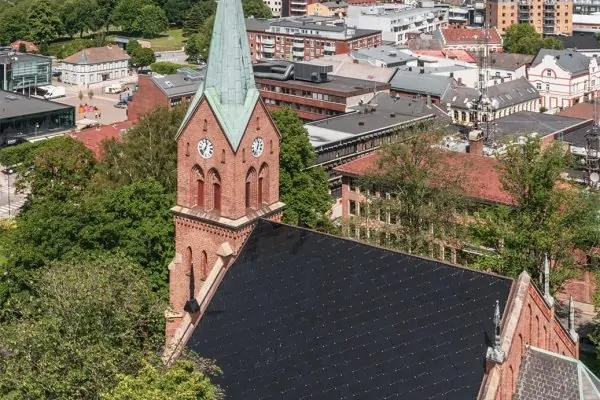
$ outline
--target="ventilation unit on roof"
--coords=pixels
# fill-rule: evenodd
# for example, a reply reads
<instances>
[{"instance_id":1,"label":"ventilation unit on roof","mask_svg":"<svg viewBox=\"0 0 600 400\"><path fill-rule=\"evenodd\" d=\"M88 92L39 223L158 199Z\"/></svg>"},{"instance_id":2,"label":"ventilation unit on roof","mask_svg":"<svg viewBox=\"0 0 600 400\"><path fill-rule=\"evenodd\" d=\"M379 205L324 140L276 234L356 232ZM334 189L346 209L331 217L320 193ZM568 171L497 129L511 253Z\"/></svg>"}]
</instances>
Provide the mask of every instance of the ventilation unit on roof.
<instances>
[{"instance_id":1,"label":"ventilation unit on roof","mask_svg":"<svg viewBox=\"0 0 600 400\"><path fill-rule=\"evenodd\" d=\"M174 86L171 81L165 81L166 86L170 88L173 88Z\"/></svg>"}]
</instances>

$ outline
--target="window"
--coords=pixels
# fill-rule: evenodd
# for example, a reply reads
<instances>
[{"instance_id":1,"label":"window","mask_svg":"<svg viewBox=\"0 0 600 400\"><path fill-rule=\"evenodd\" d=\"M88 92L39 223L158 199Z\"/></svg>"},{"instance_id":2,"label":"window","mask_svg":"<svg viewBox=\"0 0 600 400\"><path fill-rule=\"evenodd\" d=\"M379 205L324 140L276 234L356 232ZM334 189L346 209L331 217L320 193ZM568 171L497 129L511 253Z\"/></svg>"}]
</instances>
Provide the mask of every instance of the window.
<instances>
[{"instance_id":1,"label":"window","mask_svg":"<svg viewBox=\"0 0 600 400\"><path fill-rule=\"evenodd\" d=\"M255 204L254 200L255 200L254 192L256 183L257 175L256 171L252 166L247 173L245 187L245 204L246 208L254 208Z\"/></svg>"},{"instance_id":2,"label":"window","mask_svg":"<svg viewBox=\"0 0 600 400\"><path fill-rule=\"evenodd\" d=\"M197 164L192 170L192 178L190 184L191 187L190 191L193 197L190 202L191 206L196 206L204 208L205 204L204 179L204 175L202 170Z\"/></svg>"},{"instance_id":3,"label":"window","mask_svg":"<svg viewBox=\"0 0 600 400\"><path fill-rule=\"evenodd\" d=\"M200 207L204 207L204 181L198 178L196 188L197 188L196 197L196 205Z\"/></svg>"},{"instance_id":4,"label":"window","mask_svg":"<svg viewBox=\"0 0 600 400\"><path fill-rule=\"evenodd\" d=\"M546 84L546 91L550 91L550 84Z\"/></svg>"},{"instance_id":5,"label":"window","mask_svg":"<svg viewBox=\"0 0 600 400\"><path fill-rule=\"evenodd\" d=\"M206 280L208 273L207 253L203 250L201 254L200 264L201 278L202 280Z\"/></svg>"},{"instance_id":6,"label":"window","mask_svg":"<svg viewBox=\"0 0 600 400\"><path fill-rule=\"evenodd\" d=\"M552 77L552 72L549 70L546 71L546 76L548 77Z\"/></svg>"},{"instance_id":7,"label":"window","mask_svg":"<svg viewBox=\"0 0 600 400\"><path fill-rule=\"evenodd\" d=\"M352 200L349 200L349 214L352 215L357 215L357 212L356 201Z\"/></svg>"},{"instance_id":8,"label":"window","mask_svg":"<svg viewBox=\"0 0 600 400\"><path fill-rule=\"evenodd\" d=\"M245 185L245 206L246 208L250 208L251 204L250 198L251 196L251 182L247 181Z\"/></svg>"},{"instance_id":9,"label":"window","mask_svg":"<svg viewBox=\"0 0 600 400\"><path fill-rule=\"evenodd\" d=\"M214 183L213 186L213 192L214 196L213 203L213 209L217 211L221 211L221 188L219 183Z\"/></svg>"}]
</instances>

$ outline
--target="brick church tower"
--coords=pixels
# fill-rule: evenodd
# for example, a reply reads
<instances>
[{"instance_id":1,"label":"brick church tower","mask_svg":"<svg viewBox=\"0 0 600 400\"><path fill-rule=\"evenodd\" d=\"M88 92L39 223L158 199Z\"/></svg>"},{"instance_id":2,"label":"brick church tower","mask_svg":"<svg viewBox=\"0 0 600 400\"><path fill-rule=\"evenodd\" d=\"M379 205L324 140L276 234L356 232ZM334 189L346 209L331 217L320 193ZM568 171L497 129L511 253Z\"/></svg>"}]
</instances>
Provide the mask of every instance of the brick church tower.
<instances>
[{"instance_id":1,"label":"brick church tower","mask_svg":"<svg viewBox=\"0 0 600 400\"><path fill-rule=\"evenodd\" d=\"M216 251L226 242L236 254L259 217L280 220L284 204L279 201L279 160L280 136L255 86L241 0L220 0L217 8L205 81L200 86L184 118L177 135L178 152L177 171L177 204L173 209L176 234L176 255L169 266L170 294L170 309L167 313L167 341L172 336L186 314L193 316L200 310L196 297L219 258Z\"/></svg>"}]
</instances>

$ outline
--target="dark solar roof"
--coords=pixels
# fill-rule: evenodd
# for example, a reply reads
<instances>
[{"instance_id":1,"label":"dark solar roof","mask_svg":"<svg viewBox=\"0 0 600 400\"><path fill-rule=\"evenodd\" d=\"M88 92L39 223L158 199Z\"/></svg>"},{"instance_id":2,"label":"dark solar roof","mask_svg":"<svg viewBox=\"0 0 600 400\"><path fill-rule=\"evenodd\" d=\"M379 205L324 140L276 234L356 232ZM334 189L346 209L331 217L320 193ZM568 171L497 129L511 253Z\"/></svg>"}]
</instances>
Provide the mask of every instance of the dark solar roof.
<instances>
[{"instance_id":1,"label":"dark solar roof","mask_svg":"<svg viewBox=\"0 0 600 400\"><path fill-rule=\"evenodd\" d=\"M485 353L494 332L492 317L496 299L504 309L513 280L379 248L353 241L268 221L260 220L229 270L188 343L188 347L204 357L214 359L224 373L218 380L230 399L429 399L460 400L476 398L485 370Z\"/></svg>"}]
</instances>

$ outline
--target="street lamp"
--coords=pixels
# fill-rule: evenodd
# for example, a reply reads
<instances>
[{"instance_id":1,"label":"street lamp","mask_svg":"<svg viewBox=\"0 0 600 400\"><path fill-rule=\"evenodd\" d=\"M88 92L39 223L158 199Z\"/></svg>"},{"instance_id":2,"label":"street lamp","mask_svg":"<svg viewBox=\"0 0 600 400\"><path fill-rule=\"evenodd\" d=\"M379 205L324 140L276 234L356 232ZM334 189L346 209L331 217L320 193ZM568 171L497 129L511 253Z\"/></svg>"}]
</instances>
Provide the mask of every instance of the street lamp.
<instances>
[{"instance_id":1,"label":"street lamp","mask_svg":"<svg viewBox=\"0 0 600 400\"><path fill-rule=\"evenodd\" d=\"M39 127L39 123L37 122L36 121L35 128L35 137L37 137L37 131Z\"/></svg>"}]
</instances>

